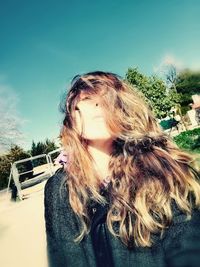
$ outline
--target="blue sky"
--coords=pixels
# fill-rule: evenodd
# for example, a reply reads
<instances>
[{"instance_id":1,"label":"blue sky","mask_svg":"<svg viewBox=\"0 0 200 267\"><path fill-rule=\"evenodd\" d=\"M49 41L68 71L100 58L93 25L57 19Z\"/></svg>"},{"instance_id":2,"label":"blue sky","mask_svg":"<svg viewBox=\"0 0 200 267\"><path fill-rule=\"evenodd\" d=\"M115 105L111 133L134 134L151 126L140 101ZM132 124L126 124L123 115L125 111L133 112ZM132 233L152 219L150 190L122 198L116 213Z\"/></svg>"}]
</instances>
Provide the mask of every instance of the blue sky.
<instances>
[{"instance_id":1,"label":"blue sky","mask_svg":"<svg viewBox=\"0 0 200 267\"><path fill-rule=\"evenodd\" d=\"M5 110L15 114L24 137L23 147L30 148L32 140L38 141L58 136L62 117L58 109L59 102L71 79L74 75L88 71L99 70L112 71L124 76L129 67L137 67L142 73L150 75L164 62L169 59L180 66L196 69L200 69L200 1L196 0L159 0L137 0L111 1L107 0L95 1L88 0L76 1L37 1L5 0L1 2L0 15L0 96L4 102Z\"/></svg>"}]
</instances>

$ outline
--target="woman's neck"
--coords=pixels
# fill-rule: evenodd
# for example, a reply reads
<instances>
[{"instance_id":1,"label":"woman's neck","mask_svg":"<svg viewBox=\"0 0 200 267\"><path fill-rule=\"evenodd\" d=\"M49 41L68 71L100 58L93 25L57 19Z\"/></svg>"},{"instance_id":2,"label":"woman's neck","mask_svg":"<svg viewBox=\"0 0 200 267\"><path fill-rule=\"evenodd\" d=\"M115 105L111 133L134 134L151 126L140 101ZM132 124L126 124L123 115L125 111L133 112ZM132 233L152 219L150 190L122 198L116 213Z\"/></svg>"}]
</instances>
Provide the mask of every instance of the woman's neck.
<instances>
[{"instance_id":1,"label":"woman's neck","mask_svg":"<svg viewBox=\"0 0 200 267\"><path fill-rule=\"evenodd\" d=\"M88 141L88 150L89 150L91 154L101 153L109 155L112 153L113 147L113 140L111 139L107 140L103 140L99 139L100 140L92 140Z\"/></svg>"},{"instance_id":2,"label":"woman's neck","mask_svg":"<svg viewBox=\"0 0 200 267\"><path fill-rule=\"evenodd\" d=\"M89 142L88 147L89 152L91 155L94 161L94 168L96 169L102 180L109 176L109 170L108 165L110 160L110 156L112 152L112 146L113 140L94 140L96 141Z\"/></svg>"}]
</instances>

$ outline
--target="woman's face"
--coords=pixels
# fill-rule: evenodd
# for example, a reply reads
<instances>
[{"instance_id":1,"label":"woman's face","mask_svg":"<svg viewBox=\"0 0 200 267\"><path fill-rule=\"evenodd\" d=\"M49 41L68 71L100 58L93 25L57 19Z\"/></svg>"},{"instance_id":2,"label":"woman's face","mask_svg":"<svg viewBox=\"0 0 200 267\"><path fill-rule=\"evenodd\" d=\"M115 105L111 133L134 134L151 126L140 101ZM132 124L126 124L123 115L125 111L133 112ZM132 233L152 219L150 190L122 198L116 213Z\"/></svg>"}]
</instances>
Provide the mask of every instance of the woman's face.
<instances>
[{"instance_id":1,"label":"woman's face","mask_svg":"<svg viewBox=\"0 0 200 267\"><path fill-rule=\"evenodd\" d=\"M107 140L111 138L112 137L111 133L110 133L105 121L105 116L103 113L103 109L101 103L101 96L95 96L86 96L82 97L76 105L75 114L76 125L79 132L83 137L84 138L88 140Z\"/></svg>"}]
</instances>

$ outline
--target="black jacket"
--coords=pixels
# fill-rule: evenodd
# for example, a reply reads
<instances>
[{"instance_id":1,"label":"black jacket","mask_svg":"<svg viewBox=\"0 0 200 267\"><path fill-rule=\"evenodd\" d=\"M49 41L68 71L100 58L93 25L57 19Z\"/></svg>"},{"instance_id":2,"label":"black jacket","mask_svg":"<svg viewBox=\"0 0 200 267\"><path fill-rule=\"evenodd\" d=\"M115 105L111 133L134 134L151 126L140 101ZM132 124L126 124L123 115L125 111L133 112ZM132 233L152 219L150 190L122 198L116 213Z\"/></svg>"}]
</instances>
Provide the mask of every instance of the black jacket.
<instances>
[{"instance_id":1,"label":"black jacket","mask_svg":"<svg viewBox=\"0 0 200 267\"><path fill-rule=\"evenodd\" d=\"M120 239L113 236L109 231L105 222L106 218L107 207L103 207L98 204L92 204L91 210L93 213L93 221L90 233L79 243L75 243L73 240L80 232L80 221L73 211L69 203L67 190L61 185L66 173L62 169L53 176L49 178L45 186L45 198L44 200L48 259L50 267L63 267L67 266L72 267L133 267L162 267L166 266L173 267L195 267L200 266L200 212L194 209L191 220L187 221L185 215L176 208L174 208L174 217L173 222L169 228L165 233L162 239L155 235L154 237L155 243L151 248L136 247L129 249L122 243Z\"/></svg>"}]
</instances>

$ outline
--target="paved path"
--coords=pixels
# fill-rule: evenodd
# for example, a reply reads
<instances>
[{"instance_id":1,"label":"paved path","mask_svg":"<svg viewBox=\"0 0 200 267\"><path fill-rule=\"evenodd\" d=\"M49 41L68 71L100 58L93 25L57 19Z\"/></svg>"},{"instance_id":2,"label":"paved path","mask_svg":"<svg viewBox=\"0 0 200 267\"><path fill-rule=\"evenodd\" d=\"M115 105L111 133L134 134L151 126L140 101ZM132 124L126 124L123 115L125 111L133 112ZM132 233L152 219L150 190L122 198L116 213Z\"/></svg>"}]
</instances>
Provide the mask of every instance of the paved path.
<instances>
[{"instance_id":1,"label":"paved path","mask_svg":"<svg viewBox=\"0 0 200 267\"><path fill-rule=\"evenodd\" d=\"M4 200L0 202L0 266L3 267L47 267L46 246L46 239L44 217L44 191L43 191L46 181L43 182L30 190L33 190L32 194L28 195L30 197L20 202L12 202L8 199L4 199ZM26 195L31 192L26 191Z\"/></svg>"}]
</instances>

